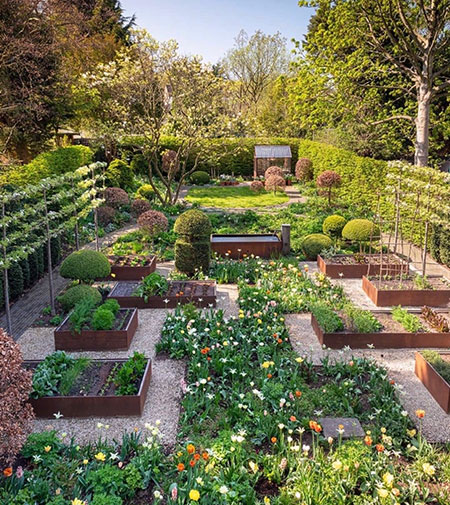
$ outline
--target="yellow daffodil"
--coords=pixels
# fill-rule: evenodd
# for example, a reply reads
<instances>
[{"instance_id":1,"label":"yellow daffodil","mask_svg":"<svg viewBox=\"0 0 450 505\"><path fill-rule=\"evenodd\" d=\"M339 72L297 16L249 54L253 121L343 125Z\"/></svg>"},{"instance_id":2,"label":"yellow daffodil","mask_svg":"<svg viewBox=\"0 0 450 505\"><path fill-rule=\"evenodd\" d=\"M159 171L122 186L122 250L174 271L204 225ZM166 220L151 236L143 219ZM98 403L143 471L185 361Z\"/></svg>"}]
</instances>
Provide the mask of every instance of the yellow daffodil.
<instances>
[{"instance_id":1,"label":"yellow daffodil","mask_svg":"<svg viewBox=\"0 0 450 505\"><path fill-rule=\"evenodd\" d=\"M379 488L377 492L378 492L378 494L381 498L385 498L389 495L389 491L383 488Z\"/></svg>"},{"instance_id":2,"label":"yellow daffodil","mask_svg":"<svg viewBox=\"0 0 450 505\"><path fill-rule=\"evenodd\" d=\"M422 468L424 473L429 476L433 476L435 473L435 467L432 465L428 463L423 463Z\"/></svg>"},{"instance_id":3,"label":"yellow daffodil","mask_svg":"<svg viewBox=\"0 0 450 505\"><path fill-rule=\"evenodd\" d=\"M189 496L190 500L197 502L200 498L200 494L198 490L194 489L192 489L191 491L190 489Z\"/></svg>"},{"instance_id":4,"label":"yellow daffodil","mask_svg":"<svg viewBox=\"0 0 450 505\"><path fill-rule=\"evenodd\" d=\"M393 485L394 481L394 476L388 472L386 472L383 476L383 481L386 486L390 488Z\"/></svg>"},{"instance_id":5,"label":"yellow daffodil","mask_svg":"<svg viewBox=\"0 0 450 505\"><path fill-rule=\"evenodd\" d=\"M99 452L94 456L96 460L104 462L106 459L106 457L104 453L100 452Z\"/></svg>"},{"instance_id":6,"label":"yellow daffodil","mask_svg":"<svg viewBox=\"0 0 450 505\"><path fill-rule=\"evenodd\" d=\"M339 460L337 460L332 463L332 468L337 471L341 469L343 465L341 461Z\"/></svg>"},{"instance_id":7,"label":"yellow daffodil","mask_svg":"<svg viewBox=\"0 0 450 505\"><path fill-rule=\"evenodd\" d=\"M304 360L304 358L300 357L298 357L294 360L298 363L302 363Z\"/></svg>"},{"instance_id":8,"label":"yellow daffodil","mask_svg":"<svg viewBox=\"0 0 450 505\"><path fill-rule=\"evenodd\" d=\"M51 448L51 446L46 446L45 445L44 450L46 453L50 452Z\"/></svg>"}]
</instances>

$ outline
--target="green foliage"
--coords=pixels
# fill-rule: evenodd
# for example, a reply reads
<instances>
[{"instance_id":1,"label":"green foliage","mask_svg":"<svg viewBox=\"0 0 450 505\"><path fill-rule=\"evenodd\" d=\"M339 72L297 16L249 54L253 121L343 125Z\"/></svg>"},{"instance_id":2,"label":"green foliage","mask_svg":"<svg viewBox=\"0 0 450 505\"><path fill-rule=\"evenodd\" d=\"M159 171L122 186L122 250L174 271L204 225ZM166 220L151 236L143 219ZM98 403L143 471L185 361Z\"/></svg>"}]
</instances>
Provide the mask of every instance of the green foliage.
<instances>
[{"instance_id":1,"label":"green foliage","mask_svg":"<svg viewBox=\"0 0 450 505\"><path fill-rule=\"evenodd\" d=\"M116 317L114 313L109 310L102 307L97 308L93 314L91 323L94 330L110 330L113 328Z\"/></svg>"},{"instance_id":2,"label":"green foliage","mask_svg":"<svg viewBox=\"0 0 450 505\"><path fill-rule=\"evenodd\" d=\"M129 165L124 161L120 159L115 159L110 163L105 172L106 182L108 186L119 187L123 189L128 189L132 187L133 183L133 173Z\"/></svg>"},{"instance_id":3,"label":"green foliage","mask_svg":"<svg viewBox=\"0 0 450 505\"><path fill-rule=\"evenodd\" d=\"M32 398L40 398L46 396L53 396L58 393L58 386L61 378L65 371L72 367L76 360L62 351L57 351L52 354L47 356L42 362L40 362L34 371L33 376L33 389L31 395Z\"/></svg>"},{"instance_id":4,"label":"green foliage","mask_svg":"<svg viewBox=\"0 0 450 505\"><path fill-rule=\"evenodd\" d=\"M147 200L151 201L153 200L155 195L153 187L149 184L144 184L140 186L136 192L136 198L146 199Z\"/></svg>"},{"instance_id":5,"label":"green foliage","mask_svg":"<svg viewBox=\"0 0 450 505\"><path fill-rule=\"evenodd\" d=\"M374 333L379 331L382 329L382 325L370 311L361 309L351 304L347 304L344 308L344 314L347 328L351 331L358 333Z\"/></svg>"},{"instance_id":6,"label":"green foliage","mask_svg":"<svg viewBox=\"0 0 450 505\"><path fill-rule=\"evenodd\" d=\"M117 373L115 378L116 390L116 395L135 395L138 391L138 384L144 373L147 362L144 354L136 352L125 362Z\"/></svg>"},{"instance_id":7,"label":"green foliage","mask_svg":"<svg viewBox=\"0 0 450 505\"><path fill-rule=\"evenodd\" d=\"M47 457L57 458L59 449L63 448L63 443L55 430L46 431L31 433L28 437L26 442L21 451L21 455L25 458L30 459L36 454L43 455ZM44 449L47 445L53 448L53 452L46 454Z\"/></svg>"},{"instance_id":8,"label":"green foliage","mask_svg":"<svg viewBox=\"0 0 450 505\"><path fill-rule=\"evenodd\" d=\"M344 329L343 321L335 311L329 306L323 303L317 303L313 305L311 310L317 320L318 324L325 333L332 333L340 331Z\"/></svg>"},{"instance_id":9,"label":"green foliage","mask_svg":"<svg viewBox=\"0 0 450 505\"><path fill-rule=\"evenodd\" d=\"M430 254L435 261L441 262L440 255L440 249L441 235L443 231L443 227L439 225L431 225L430 230L430 237L429 242Z\"/></svg>"},{"instance_id":10,"label":"green foliage","mask_svg":"<svg viewBox=\"0 0 450 505\"><path fill-rule=\"evenodd\" d=\"M123 500L119 496L111 494L99 493L98 494L94 494L93 499L92 497L91 505L121 505L123 504Z\"/></svg>"},{"instance_id":11,"label":"green foliage","mask_svg":"<svg viewBox=\"0 0 450 505\"><path fill-rule=\"evenodd\" d=\"M379 237L380 232L378 228L372 221L365 219L353 219L348 222L344 227L342 231L343 238L349 240L359 242L367 242L378 237Z\"/></svg>"},{"instance_id":12,"label":"green foliage","mask_svg":"<svg viewBox=\"0 0 450 505\"><path fill-rule=\"evenodd\" d=\"M406 331L412 333L416 333L423 330L423 326L418 316L414 314L409 313L406 309L403 309L400 305L392 310L392 318L396 321L400 323Z\"/></svg>"},{"instance_id":13,"label":"green foliage","mask_svg":"<svg viewBox=\"0 0 450 505\"><path fill-rule=\"evenodd\" d=\"M92 311L96 304L96 302L93 297L87 296L78 301L75 305L73 312L69 315L69 320L72 331L80 333L83 328L90 320Z\"/></svg>"},{"instance_id":14,"label":"green foliage","mask_svg":"<svg viewBox=\"0 0 450 505\"><path fill-rule=\"evenodd\" d=\"M58 390L60 394L64 396L69 395L73 386L73 385L78 378L86 369L91 363L91 359L84 357L76 359L74 363L62 373L59 382Z\"/></svg>"},{"instance_id":15,"label":"green foliage","mask_svg":"<svg viewBox=\"0 0 450 505\"><path fill-rule=\"evenodd\" d=\"M332 246L332 240L326 235L318 233L314 233L306 236L303 240L301 244L302 250L308 260L315 260L322 250L328 248Z\"/></svg>"},{"instance_id":16,"label":"green foliage","mask_svg":"<svg viewBox=\"0 0 450 505\"><path fill-rule=\"evenodd\" d=\"M450 363L442 358L441 354L437 351L429 350L425 350L420 352L423 356L433 367L442 377L446 382L450 384Z\"/></svg>"},{"instance_id":17,"label":"green foliage","mask_svg":"<svg viewBox=\"0 0 450 505\"><path fill-rule=\"evenodd\" d=\"M110 311L115 315L117 315L118 311L120 310L120 306L119 302L115 299L111 298L109 298L99 307Z\"/></svg>"},{"instance_id":18,"label":"green foliage","mask_svg":"<svg viewBox=\"0 0 450 505\"><path fill-rule=\"evenodd\" d=\"M347 221L344 217L337 215L331 215L326 218L323 223L323 230L324 234L329 235L333 237L340 237L343 229Z\"/></svg>"},{"instance_id":19,"label":"green foliage","mask_svg":"<svg viewBox=\"0 0 450 505\"><path fill-rule=\"evenodd\" d=\"M62 277L77 280L88 283L108 276L111 272L111 268L108 260L106 256L100 252L86 249L86 250L76 251L69 255L63 262L61 266L60 273Z\"/></svg>"},{"instance_id":20,"label":"green foliage","mask_svg":"<svg viewBox=\"0 0 450 505\"><path fill-rule=\"evenodd\" d=\"M134 293L136 296L143 297L145 302L147 302L150 296L162 296L168 291L169 285L167 279L158 273L154 272L144 278L141 282L137 288Z\"/></svg>"},{"instance_id":21,"label":"green foliage","mask_svg":"<svg viewBox=\"0 0 450 505\"><path fill-rule=\"evenodd\" d=\"M8 269L8 273L9 295L11 300L15 300L20 297L23 293L24 287L24 280L22 270L19 263L12 263L10 268Z\"/></svg>"},{"instance_id":22,"label":"green foliage","mask_svg":"<svg viewBox=\"0 0 450 505\"><path fill-rule=\"evenodd\" d=\"M133 157L130 164L130 167L134 175L146 175L148 174L149 166L147 161L144 155L140 154L137 154L133 156Z\"/></svg>"},{"instance_id":23,"label":"green foliage","mask_svg":"<svg viewBox=\"0 0 450 505\"><path fill-rule=\"evenodd\" d=\"M104 493L108 495L116 495L116 493L121 492L124 485L124 477L123 472L116 466L112 466L106 463L105 465L89 473L87 480L88 484L91 486L94 493L100 495Z\"/></svg>"},{"instance_id":24,"label":"green foliage","mask_svg":"<svg viewBox=\"0 0 450 505\"><path fill-rule=\"evenodd\" d=\"M174 232L183 237L190 237L190 239L203 238L209 237L212 231L211 222L208 216L203 212L197 209L193 209L185 212L176 219L174 226Z\"/></svg>"},{"instance_id":25,"label":"green foliage","mask_svg":"<svg viewBox=\"0 0 450 505\"><path fill-rule=\"evenodd\" d=\"M86 298L90 298L94 300L95 304L99 304L102 298L100 292L96 288L86 285L78 285L70 288L62 295L58 297L58 301L59 301L63 309L67 312L74 308L77 303L82 300Z\"/></svg>"},{"instance_id":26,"label":"green foliage","mask_svg":"<svg viewBox=\"0 0 450 505\"><path fill-rule=\"evenodd\" d=\"M175 245L175 266L178 271L191 275L201 271L206 274L209 270L211 251L210 241L205 239L201 240L190 241L183 238L177 238Z\"/></svg>"},{"instance_id":27,"label":"green foliage","mask_svg":"<svg viewBox=\"0 0 450 505\"><path fill-rule=\"evenodd\" d=\"M440 236L440 244L439 253L441 262L445 265L450 266L450 229L443 229Z\"/></svg>"},{"instance_id":28,"label":"green foliage","mask_svg":"<svg viewBox=\"0 0 450 505\"><path fill-rule=\"evenodd\" d=\"M209 183L210 181L210 177L208 173L203 171L196 171L191 174L190 179L193 184L198 185L204 185Z\"/></svg>"},{"instance_id":29,"label":"green foliage","mask_svg":"<svg viewBox=\"0 0 450 505\"><path fill-rule=\"evenodd\" d=\"M23 279L23 288L26 289L31 286L30 285L30 266L28 261L25 257L25 259L21 259L19 262L20 267L22 271Z\"/></svg>"}]
</instances>

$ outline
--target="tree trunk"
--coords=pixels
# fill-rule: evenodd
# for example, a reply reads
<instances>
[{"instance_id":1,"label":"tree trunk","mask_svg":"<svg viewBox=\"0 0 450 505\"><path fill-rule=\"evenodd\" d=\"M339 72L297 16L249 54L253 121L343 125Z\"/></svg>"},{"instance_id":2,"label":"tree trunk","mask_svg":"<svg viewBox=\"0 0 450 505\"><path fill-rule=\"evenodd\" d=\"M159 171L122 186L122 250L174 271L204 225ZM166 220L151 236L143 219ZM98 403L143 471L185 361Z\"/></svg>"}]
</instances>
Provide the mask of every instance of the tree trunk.
<instances>
[{"instance_id":1,"label":"tree trunk","mask_svg":"<svg viewBox=\"0 0 450 505\"><path fill-rule=\"evenodd\" d=\"M427 80L423 80L419 83L417 97L418 105L416 121L416 132L415 155L414 163L418 166L427 166L428 162L429 144L429 129L430 117L431 95L431 90Z\"/></svg>"}]
</instances>

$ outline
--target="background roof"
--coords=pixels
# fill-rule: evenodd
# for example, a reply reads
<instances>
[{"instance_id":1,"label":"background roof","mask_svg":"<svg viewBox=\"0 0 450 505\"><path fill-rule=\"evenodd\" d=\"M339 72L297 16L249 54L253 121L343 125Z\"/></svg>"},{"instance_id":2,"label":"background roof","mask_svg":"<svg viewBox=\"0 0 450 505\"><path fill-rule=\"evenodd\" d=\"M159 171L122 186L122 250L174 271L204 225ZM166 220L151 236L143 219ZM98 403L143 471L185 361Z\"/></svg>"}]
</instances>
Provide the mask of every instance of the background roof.
<instances>
[{"instance_id":1,"label":"background roof","mask_svg":"<svg viewBox=\"0 0 450 505\"><path fill-rule=\"evenodd\" d=\"M286 145L255 145L255 157L260 158L291 158L292 156L290 146Z\"/></svg>"}]
</instances>

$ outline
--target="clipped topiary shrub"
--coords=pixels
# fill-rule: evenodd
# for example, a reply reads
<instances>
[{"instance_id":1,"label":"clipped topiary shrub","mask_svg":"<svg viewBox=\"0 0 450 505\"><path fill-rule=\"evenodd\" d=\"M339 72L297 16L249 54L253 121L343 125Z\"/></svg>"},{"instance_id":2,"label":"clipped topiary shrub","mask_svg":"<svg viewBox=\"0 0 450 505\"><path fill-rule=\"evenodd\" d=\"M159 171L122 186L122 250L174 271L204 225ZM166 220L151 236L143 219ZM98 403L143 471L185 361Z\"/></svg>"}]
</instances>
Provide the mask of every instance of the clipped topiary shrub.
<instances>
[{"instance_id":1,"label":"clipped topiary shrub","mask_svg":"<svg viewBox=\"0 0 450 505\"><path fill-rule=\"evenodd\" d=\"M326 235L322 234L310 234L305 237L302 242L301 245L302 250L308 260L316 260L319 253L324 249L326 249L332 246L332 241L330 237Z\"/></svg>"},{"instance_id":2,"label":"clipped topiary shrub","mask_svg":"<svg viewBox=\"0 0 450 505\"><path fill-rule=\"evenodd\" d=\"M129 165L124 161L119 159L114 159L107 168L105 174L106 178L106 182L108 186L117 187L124 189L130 188L133 183L133 174L131 169Z\"/></svg>"},{"instance_id":3,"label":"clipped topiary shrub","mask_svg":"<svg viewBox=\"0 0 450 505\"><path fill-rule=\"evenodd\" d=\"M324 220L322 228L324 233L333 237L340 237L343 229L346 223L346 219L344 217L337 215L331 215Z\"/></svg>"},{"instance_id":4,"label":"clipped topiary shrub","mask_svg":"<svg viewBox=\"0 0 450 505\"><path fill-rule=\"evenodd\" d=\"M271 176L278 176L284 178L284 172L282 168L278 166L271 166L265 171L264 176L265 180Z\"/></svg>"},{"instance_id":5,"label":"clipped topiary shrub","mask_svg":"<svg viewBox=\"0 0 450 505\"><path fill-rule=\"evenodd\" d=\"M168 227L168 219L162 212L153 210L149 210L140 215L137 221L140 228L147 234L152 237L162 232L167 231Z\"/></svg>"},{"instance_id":6,"label":"clipped topiary shrub","mask_svg":"<svg viewBox=\"0 0 450 505\"><path fill-rule=\"evenodd\" d=\"M342 231L342 237L347 240L358 242L360 246L360 253L363 249L363 243L369 242L371 240L379 238L380 234L380 230L372 221L365 219L353 219L348 222L344 227Z\"/></svg>"},{"instance_id":7,"label":"clipped topiary shrub","mask_svg":"<svg viewBox=\"0 0 450 505\"><path fill-rule=\"evenodd\" d=\"M31 431L34 414L28 399L32 389L32 373L24 369L20 346L0 327L0 393L0 467L7 477L5 466L11 470L10 466L21 449Z\"/></svg>"},{"instance_id":8,"label":"clipped topiary shrub","mask_svg":"<svg viewBox=\"0 0 450 505\"><path fill-rule=\"evenodd\" d=\"M106 226L112 222L113 222L116 213L115 209L107 205L100 207L97 209L97 213L98 221L101 226Z\"/></svg>"},{"instance_id":9,"label":"clipped topiary shrub","mask_svg":"<svg viewBox=\"0 0 450 505\"><path fill-rule=\"evenodd\" d=\"M201 270L205 273L209 271L211 251L209 238L204 240L198 240L190 241L183 238L178 238L175 244L175 266L177 270L191 276L196 272Z\"/></svg>"},{"instance_id":10,"label":"clipped topiary shrub","mask_svg":"<svg viewBox=\"0 0 450 505\"><path fill-rule=\"evenodd\" d=\"M65 293L57 298L63 309L67 312L73 309L77 303L84 299L88 298L92 298L95 305L101 302L102 297L99 291L95 288L91 286L85 284L81 284L67 289Z\"/></svg>"},{"instance_id":11,"label":"clipped topiary shrub","mask_svg":"<svg viewBox=\"0 0 450 505\"><path fill-rule=\"evenodd\" d=\"M304 181L308 181L312 180L313 176L313 166L312 161L308 158L300 158L297 162L295 166L295 175L298 180Z\"/></svg>"},{"instance_id":12,"label":"clipped topiary shrub","mask_svg":"<svg viewBox=\"0 0 450 505\"><path fill-rule=\"evenodd\" d=\"M210 181L210 177L208 173L204 171L196 171L191 174L190 178L191 182L195 185L204 185L209 183Z\"/></svg>"},{"instance_id":13,"label":"clipped topiary shrub","mask_svg":"<svg viewBox=\"0 0 450 505\"><path fill-rule=\"evenodd\" d=\"M176 219L174 226L174 232L182 236L187 236L191 238L196 238L209 237L212 231L211 221L205 213L197 209L193 209L185 212Z\"/></svg>"},{"instance_id":14,"label":"clipped topiary shrub","mask_svg":"<svg viewBox=\"0 0 450 505\"><path fill-rule=\"evenodd\" d=\"M283 192L285 188L286 184L284 177L277 175L269 175L265 180L265 187L266 191L273 191L275 194L277 191L282 192Z\"/></svg>"},{"instance_id":15,"label":"clipped topiary shrub","mask_svg":"<svg viewBox=\"0 0 450 505\"><path fill-rule=\"evenodd\" d=\"M64 261L61 266L60 273L61 277L77 280L88 283L93 281L99 279L109 276L111 272L110 264L106 256L98 251L88 250L82 250L71 253Z\"/></svg>"},{"instance_id":16,"label":"clipped topiary shrub","mask_svg":"<svg viewBox=\"0 0 450 505\"><path fill-rule=\"evenodd\" d=\"M123 205L129 204L129 198L127 192L122 189L118 187L110 187L105 189L104 195L105 199L107 205L116 209Z\"/></svg>"},{"instance_id":17,"label":"clipped topiary shrub","mask_svg":"<svg viewBox=\"0 0 450 505\"><path fill-rule=\"evenodd\" d=\"M145 199L150 201L154 199L154 195L155 196L153 187L149 184L145 184L141 186L140 186L136 192L136 198Z\"/></svg>"},{"instance_id":18,"label":"clipped topiary shrub","mask_svg":"<svg viewBox=\"0 0 450 505\"><path fill-rule=\"evenodd\" d=\"M137 154L135 155L134 155L131 161L130 166L132 173L135 174L146 175L148 172L149 168L147 160L143 154Z\"/></svg>"},{"instance_id":19,"label":"clipped topiary shrub","mask_svg":"<svg viewBox=\"0 0 450 505\"><path fill-rule=\"evenodd\" d=\"M316 183L318 187L326 189L326 193L328 197L328 203L331 204L332 189L340 186L342 181L341 176L337 173L331 170L327 170L319 175L317 178Z\"/></svg>"},{"instance_id":20,"label":"clipped topiary shrub","mask_svg":"<svg viewBox=\"0 0 450 505\"><path fill-rule=\"evenodd\" d=\"M250 185L250 189L255 192L260 192L264 190L264 185L262 181L252 181Z\"/></svg>"},{"instance_id":21,"label":"clipped topiary shrub","mask_svg":"<svg viewBox=\"0 0 450 505\"><path fill-rule=\"evenodd\" d=\"M150 210L151 210L151 206L148 200L140 199L142 198L138 198L134 200L133 201L131 205L131 212L134 217L138 217L142 214Z\"/></svg>"}]
</instances>

